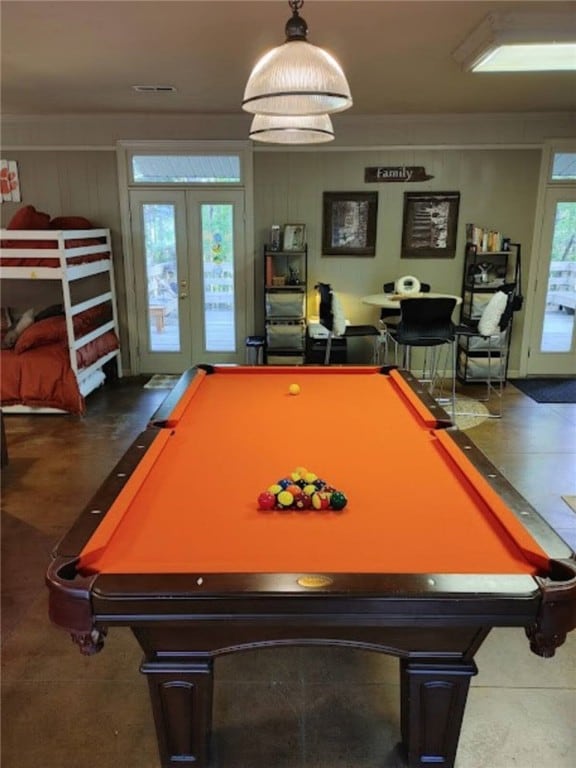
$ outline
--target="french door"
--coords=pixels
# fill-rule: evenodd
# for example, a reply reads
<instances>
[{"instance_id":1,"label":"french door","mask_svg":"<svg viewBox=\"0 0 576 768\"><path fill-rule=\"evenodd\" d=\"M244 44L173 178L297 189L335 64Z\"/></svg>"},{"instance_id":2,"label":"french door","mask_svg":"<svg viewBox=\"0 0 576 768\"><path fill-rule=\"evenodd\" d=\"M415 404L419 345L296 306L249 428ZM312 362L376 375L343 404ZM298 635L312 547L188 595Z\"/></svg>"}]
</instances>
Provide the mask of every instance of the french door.
<instances>
[{"instance_id":1,"label":"french door","mask_svg":"<svg viewBox=\"0 0 576 768\"><path fill-rule=\"evenodd\" d=\"M195 363L234 363L242 360L246 312L245 300L246 262L244 227L244 192L237 190L132 190L129 194L135 293L138 369L143 373L179 373Z\"/></svg>"},{"instance_id":2,"label":"french door","mask_svg":"<svg viewBox=\"0 0 576 768\"><path fill-rule=\"evenodd\" d=\"M575 320L576 294L576 189L556 187L547 189L545 197L543 219L538 257L536 286L533 301L527 375L576 375L576 324Z\"/></svg>"}]
</instances>

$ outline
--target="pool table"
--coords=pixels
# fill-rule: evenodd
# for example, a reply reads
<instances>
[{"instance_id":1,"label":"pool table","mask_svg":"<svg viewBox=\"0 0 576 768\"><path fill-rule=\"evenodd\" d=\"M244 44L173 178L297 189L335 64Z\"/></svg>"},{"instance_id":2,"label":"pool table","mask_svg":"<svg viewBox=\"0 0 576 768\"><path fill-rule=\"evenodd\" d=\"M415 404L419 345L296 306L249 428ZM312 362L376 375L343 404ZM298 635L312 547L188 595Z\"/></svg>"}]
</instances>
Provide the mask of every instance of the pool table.
<instances>
[{"instance_id":1,"label":"pool table","mask_svg":"<svg viewBox=\"0 0 576 768\"><path fill-rule=\"evenodd\" d=\"M298 367L198 365L186 372L55 550L47 574L51 621L69 632L84 654L101 650L108 627L129 625L145 653L141 669L148 679L162 766L208 766L214 658L221 654L276 645L328 644L374 650L400 658L400 749L407 766L454 765L470 679L477 671L473 657L492 627L524 627L533 652L550 657L576 624L576 555L511 486L410 374L391 368L341 366ZM347 496L345 509L259 509L258 494L299 467L304 467ZM300 393L290 394L290 384L299 384Z\"/></svg>"}]
</instances>

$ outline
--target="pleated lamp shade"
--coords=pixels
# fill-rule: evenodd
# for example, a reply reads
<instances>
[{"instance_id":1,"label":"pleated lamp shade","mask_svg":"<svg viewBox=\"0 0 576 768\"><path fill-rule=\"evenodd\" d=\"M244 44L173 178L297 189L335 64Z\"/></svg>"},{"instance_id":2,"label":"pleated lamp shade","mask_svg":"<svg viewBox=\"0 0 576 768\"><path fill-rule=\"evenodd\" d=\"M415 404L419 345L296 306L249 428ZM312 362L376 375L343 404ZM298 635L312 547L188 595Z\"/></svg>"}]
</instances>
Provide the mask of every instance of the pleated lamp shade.
<instances>
[{"instance_id":1,"label":"pleated lamp shade","mask_svg":"<svg viewBox=\"0 0 576 768\"><path fill-rule=\"evenodd\" d=\"M332 55L320 48L309 43L306 38L308 30L305 20L298 15L298 10L303 4L303 0L288 0L294 14L285 25L286 40L283 44L269 51L258 61L249 78L245 90L242 106L245 111L261 115L324 115L342 111L352 106L351 92L342 68Z\"/></svg>"},{"instance_id":2,"label":"pleated lamp shade","mask_svg":"<svg viewBox=\"0 0 576 768\"><path fill-rule=\"evenodd\" d=\"M247 83L242 104L243 109L252 113L275 115L308 115L333 113L343 111L352 105L351 92L345 76L338 62L327 52L304 41L292 40L270 51L256 64Z\"/></svg>"},{"instance_id":3,"label":"pleated lamp shade","mask_svg":"<svg viewBox=\"0 0 576 768\"><path fill-rule=\"evenodd\" d=\"M250 138L255 141L279 144L306 144L327 142L334 140L334 133L331 120L327 114L302 116L286 115L282 116L258 114L254 116L250 130Z\"/></svg>"}]
</instances>

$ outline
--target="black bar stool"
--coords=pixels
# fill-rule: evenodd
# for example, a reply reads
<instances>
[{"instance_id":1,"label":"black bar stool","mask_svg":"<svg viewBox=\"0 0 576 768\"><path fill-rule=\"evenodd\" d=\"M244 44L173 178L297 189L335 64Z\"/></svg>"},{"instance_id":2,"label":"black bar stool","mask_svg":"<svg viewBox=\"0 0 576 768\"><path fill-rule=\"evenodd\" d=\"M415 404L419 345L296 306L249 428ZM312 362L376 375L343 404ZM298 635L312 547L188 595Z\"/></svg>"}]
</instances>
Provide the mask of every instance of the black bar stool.
<instances>
[{"instance_id":1,"label":"black bar stool","mask_svg":"<svg viewBox=\"0 0 576 768\"><path fill-rule=\"evenodd\" d=\"M457 302L455 298L437 297L433 298L408 298L400 301L401 319L397 327L395 338L396 342L404 347L404 355L403 368L410 370L412 347L420 347L425 349L424 366L422 380L430 381L430 390L432 394L439 377L438 348L445 346L450 354L452 418L455 413L455 390L456 360L455 327L451 318ZM432 359L428 380L426 377L427 354L430 350ZM445 365L442 380L445 376L449 365Z\"/></svg>"}]
</instances>

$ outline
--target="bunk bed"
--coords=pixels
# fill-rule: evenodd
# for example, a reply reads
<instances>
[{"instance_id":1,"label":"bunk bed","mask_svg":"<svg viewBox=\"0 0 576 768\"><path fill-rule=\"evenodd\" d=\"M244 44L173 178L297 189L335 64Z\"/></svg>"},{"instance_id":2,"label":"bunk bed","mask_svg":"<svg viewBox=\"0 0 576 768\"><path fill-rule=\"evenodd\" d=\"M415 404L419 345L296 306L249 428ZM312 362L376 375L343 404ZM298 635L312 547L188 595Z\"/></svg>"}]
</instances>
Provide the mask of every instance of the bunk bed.
<instances>
[{"instance_id":1,"label":"bunk bed","mask_svg":"<svg viewBox=\"0 0 576 768\"><path fill-rule=\"evenodd\" d=\"M2 348L0 363L0 405L4 413L83 413L85 409L84 398L103 383L107 373L114 376L122 376L115 289L110 232L106 229L15 229L10 226L1 232L0 276L2 281L3 304L9 304L17 286L26 293L27 283L12 283L14 290L10 290L12 281L33 281L36 310L38 302L39 281L49 281L54 296L53 283L59 283L61 303L39 312L22 331L11 348ZM24 313L27 308L19 298L19 311ZM85 220L77 220L84 227Z\"/></svg>"}]
</instances>

